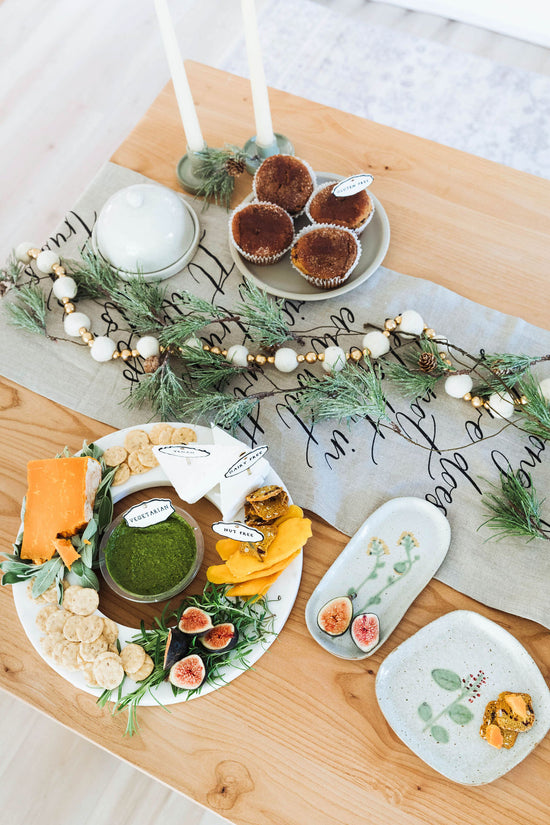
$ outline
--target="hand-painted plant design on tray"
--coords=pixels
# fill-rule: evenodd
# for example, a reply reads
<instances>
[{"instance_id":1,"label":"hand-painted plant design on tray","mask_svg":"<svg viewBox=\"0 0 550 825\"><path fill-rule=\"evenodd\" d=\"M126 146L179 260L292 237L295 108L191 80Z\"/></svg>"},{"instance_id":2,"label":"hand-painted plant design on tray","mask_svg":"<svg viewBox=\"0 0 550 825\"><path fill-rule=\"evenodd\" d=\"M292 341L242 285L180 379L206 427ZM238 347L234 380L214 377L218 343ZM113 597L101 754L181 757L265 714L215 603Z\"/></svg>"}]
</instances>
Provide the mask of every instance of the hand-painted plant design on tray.
<instances>
[{"instance_id":1,"label":"hand-painted plant design on tray","mask_svg":"<svg viewBox=\"0 0 550 825\"><path fill-rule=\"evenodd\" d=\"M415 547L419 547L419 543L413 533L408 531L403 531L398 539L397 546L403 547L405 551L405 558L393 564L393 574L388 575L385 584L375 593L371 595L365 604L354 613L364 613L371 605L380 604L382 593L404 577L421 557L417 554L412 556ZM388 546L381 538L373 537L367 547L367 555L372 555L376 558L374 566L362 582L357 587L348 589L348 595L351 599L355 599L360 591L368 581L378 578L378 574L386 565L385 556L391 554Z\"/></svg>"},{"instance_id":2,"label":"hand-painted plant design on tray","mask_svg":"<svg viewBox=\"0 0 550 825\"><path fill-rule=\"evenodd\" d=\"M430 734L438 743L445 744L449 741L449 734L446 728L436 723L441 717L447 716L458 725L465 725L473 719L473 712L460 702L467 697L470 704L480 695L480 687L487 681L483 671L479 670L477 675L469 674L469 678L462 678L452 670L436 668L431 671L431 676L438 686L448 691L453 692L459 690L460 692L451 703L446 706L435 716L431 707L428 702L422 702L417 709L419 716L426 724L422 731L430 730Z\"/></svg>"}]
</instances>

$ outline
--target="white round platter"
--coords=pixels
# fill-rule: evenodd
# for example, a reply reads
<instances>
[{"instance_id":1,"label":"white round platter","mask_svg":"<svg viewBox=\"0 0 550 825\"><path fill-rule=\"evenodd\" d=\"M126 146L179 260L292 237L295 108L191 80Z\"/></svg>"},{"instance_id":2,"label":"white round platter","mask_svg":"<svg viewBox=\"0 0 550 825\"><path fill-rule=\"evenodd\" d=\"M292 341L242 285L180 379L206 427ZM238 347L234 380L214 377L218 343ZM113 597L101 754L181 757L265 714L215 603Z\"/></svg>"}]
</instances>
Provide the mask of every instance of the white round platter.
<instances>
[{"instance_id":1,"label":"white round platter","mask_svg":"<svg viewBox=\"0 0 550 825\"><path fill-rule=\"evenodd\" d=\"M273 632L263 643L255 644L247 659L250 666L254 665L273 642L282 629L294 604L299 587L302 570L302 554L299 554L290 564L271 587L267 596L270 609L274 615ZM89 687L81 671L72 671L55 663L41 648L40 641L43 634L36 625L36 617L44 602L32 602L27 593L27 582L22 582L12 586L15 605L19 618L27 636L41 658L60 675L80 690L96 696L101 695L102 689ZM131 494L154 486L170 486L170 482L159 466L148 472L132 476L123 484L112 488L114 504ZM154 690L154 696L148 694L141 700L141 705L171 704L186 701L186 693L174 696L171 685L166 681ZM126 434L135 429L150 431L155 424L151 423L119 430L98 439L94 443L103 450L116 445L123 445ZM212 428L172 422L167 422L174 426L188 426L196 432L198 444L213 444ZM140 629L117 623L119 628L119 641L123 647ZM243 673L242 669L227 664L223 674L225 683L229 683ZM274 470L270 467L263 483L280 485L286 490L285 485ZM126 677L121 687L121 695L125 696L136 689L136 683ZM199 692L192 697L208 694L222 685L213 686L205 683ZM215 493L204 496L219 509L219 495ZM226 443L232 440L248 450L248 446L224 433L224 439ZM237 520L243 519L244 509L237 516ZM98 608L97 615L104 616ZM185 505L189 510L193 505Z\"/></svg>"},{"instance_id":2,"label":"white round platter","mask_svg":"<svg viewBox=\"0 0 550 825\"><path fill-rule=\"evenodd\" d=\"M310 284L291 266L289 252L277 263L264 266L260 266L244 260L229 238L229 246L234 263L243 275L250 278L261 288L271 294L291 300L310 301L326 300L346 293L354 289L371 277L384 260L390 241L390 227L387 215L381 203L370 191L375 208L374 216L359 237L362 249L359 261L355 269L343 285L335 289L323 290ZM330 181L342 180L344 176L322 172L316 172L317 185ZM295 220L295 229L298 233L303 227L311 225L307 217L303 216ZM252 192L242 203L250 203L255 199Z\"/></svg>"}]
</instances>

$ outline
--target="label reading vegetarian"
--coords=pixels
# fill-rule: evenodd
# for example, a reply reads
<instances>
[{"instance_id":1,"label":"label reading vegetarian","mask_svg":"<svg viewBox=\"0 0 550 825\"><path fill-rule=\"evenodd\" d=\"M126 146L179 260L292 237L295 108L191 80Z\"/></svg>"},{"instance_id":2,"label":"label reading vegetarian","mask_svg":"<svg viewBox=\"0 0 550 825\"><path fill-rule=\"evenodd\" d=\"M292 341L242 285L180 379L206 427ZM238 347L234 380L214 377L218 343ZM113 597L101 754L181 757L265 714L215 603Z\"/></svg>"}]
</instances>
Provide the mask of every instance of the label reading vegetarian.
<instances>
[{"instance_id":1,"label":"label reading vegetarian","mask_svg":"<svg viewBox=\"0 0 550 825\"><path fill-rule=\"evenodd\" d=\"M128 527L144 527L156 524L165 521L175 511L170 499L152 499L133 506L125 513L124 518Z\"/></svg>"},{"instance_id":2,"label":"label reading vegetarian","mask_svg":"<svg viewBox=\"0 0 550 825\"><path fill-rule=\"evenodd\" d=\"M261 531L240 522L234 522L230 523L218 521L212 525L213 531L222 536L244 542L258 542L263 541L264 535Z\"/></svg>"}]
</instances>

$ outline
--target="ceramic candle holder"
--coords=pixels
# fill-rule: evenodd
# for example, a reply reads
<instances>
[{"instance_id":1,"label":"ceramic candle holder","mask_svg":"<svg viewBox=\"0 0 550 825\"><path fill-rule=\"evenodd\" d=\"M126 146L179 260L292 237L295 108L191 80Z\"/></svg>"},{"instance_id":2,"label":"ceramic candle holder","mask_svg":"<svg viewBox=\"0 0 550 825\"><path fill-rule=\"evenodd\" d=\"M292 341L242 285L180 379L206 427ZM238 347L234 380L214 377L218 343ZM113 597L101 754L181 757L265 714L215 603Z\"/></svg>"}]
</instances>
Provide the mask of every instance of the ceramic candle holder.
<instances>
[{"instance_id":1,"label":"ceramic candle holder","mask_svg":"<svg viewBox=\"0 0 550 825\"><path fill-rule=\"evenodd\" d=\"M275 133L275 138L271 145L266 147L257 142L256 136L251 137L245 144L243 148L247 155L246 166L248 172L253 175L264 159L276 154L285 154L294 155L294 148L290 140L284 135L280 133Z\"/></svg>"}]
</instances>

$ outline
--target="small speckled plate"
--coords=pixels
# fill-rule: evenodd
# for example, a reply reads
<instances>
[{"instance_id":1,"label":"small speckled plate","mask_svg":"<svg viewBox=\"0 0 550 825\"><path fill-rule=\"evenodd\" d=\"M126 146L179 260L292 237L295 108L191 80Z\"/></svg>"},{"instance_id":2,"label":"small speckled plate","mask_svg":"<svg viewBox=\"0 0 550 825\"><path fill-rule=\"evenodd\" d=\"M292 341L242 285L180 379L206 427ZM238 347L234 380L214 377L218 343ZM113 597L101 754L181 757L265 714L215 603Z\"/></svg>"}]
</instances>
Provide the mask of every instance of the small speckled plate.
<instances>
[{"instance_id":1,"label":"small speckled plate","mask_svg":"<svg viewBox=\"0 0 550 825\"><path fill-rule=\"evenodd\" d=\"M423 628L388 655L379 669L376 680L376 695L381 709L391 727L409 748L434 769L455 782L470 785L486 784L500 777L524 759L545 736L550 727L550 692L537 665L518 640L497 624L472 611L455 611L445 615ZM504 691L530 693L536 720L530 730L519 733L513 748L497 750L479 736L485 705Z\"/></svg>"}]
</instances>

